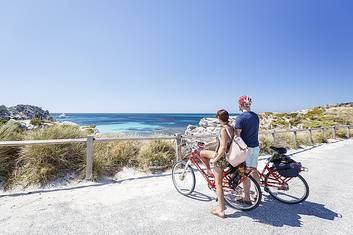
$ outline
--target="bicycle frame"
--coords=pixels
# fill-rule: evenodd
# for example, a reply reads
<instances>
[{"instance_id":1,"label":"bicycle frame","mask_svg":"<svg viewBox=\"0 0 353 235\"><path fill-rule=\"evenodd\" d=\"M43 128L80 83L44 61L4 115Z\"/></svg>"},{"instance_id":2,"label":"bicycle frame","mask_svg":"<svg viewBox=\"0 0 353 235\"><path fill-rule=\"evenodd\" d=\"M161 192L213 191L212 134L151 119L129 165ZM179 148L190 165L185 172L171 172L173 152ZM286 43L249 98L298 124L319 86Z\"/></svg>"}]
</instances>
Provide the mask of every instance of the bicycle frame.
<instances>
[{"instance_id":1,"label":"bicycle frame","mask_svg":"<svg viewBox=\"0 0 353 235\"><path fill-rule=\"evenodd\" d=\"M274 187L283 186L283 184L286 184L289 180L293 179L289 177L289 178L282 179L278 172L272 167L269 166L270 162L267 162L265 166L261 172L259 172L260 180L260 182L263 187L269 187L267 186ZM267 175L269 174L268 180L267 181L265 185L265 176Z\"/></svg>"},{"instance_id":2,"label":"bicycle frame","mask_svg":"<svg viewBox=\"0 0 353 235\"><path fill-rule=\"evenodd\" d=\"M198 162L199 161L201 161L203 165L205 165L207 169L207 170L211 170L208 166L208 164L203 160L205 159L201 158L198 152L199 151L193 151L189 156L188 161L185 166L185 170L189 165L191 162L199 171L203 177L207 182L210 188L214 189L216 188L214 180L214 175L212 172L212 174L209 178L206 173L201 167ZM228 189L233 190L227 186L230 179L229 175L231 170L231 169L228 170L223 172L223 180L222 178L223 184L223 189ZM240 184L244 181L246 177L242 177L239 181L238 184ZM246 176L250 174L252 170L251 170L244 175L245 176Z\"/></svg>"}]
</instances>

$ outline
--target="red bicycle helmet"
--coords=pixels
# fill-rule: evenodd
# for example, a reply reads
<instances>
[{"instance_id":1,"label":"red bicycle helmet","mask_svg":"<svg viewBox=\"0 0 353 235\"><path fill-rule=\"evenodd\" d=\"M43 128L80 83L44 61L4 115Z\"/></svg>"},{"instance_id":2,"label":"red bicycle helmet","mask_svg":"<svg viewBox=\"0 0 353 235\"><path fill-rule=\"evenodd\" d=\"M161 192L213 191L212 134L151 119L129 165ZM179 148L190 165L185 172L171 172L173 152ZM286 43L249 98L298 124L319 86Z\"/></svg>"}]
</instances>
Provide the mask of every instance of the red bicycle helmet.
<instances>
[{"instance_id":1,"label":"red bicycle helmet","mask_svg":"<svg viewBox=\"0 0 353 235\"><path fill-rule=\"evenodd\" d=\"M240 96L239 98L239 102L238 100L240 106L245 107L250 107L252 103L252 99L248 96Z\"/></svg>"}]
</instances>

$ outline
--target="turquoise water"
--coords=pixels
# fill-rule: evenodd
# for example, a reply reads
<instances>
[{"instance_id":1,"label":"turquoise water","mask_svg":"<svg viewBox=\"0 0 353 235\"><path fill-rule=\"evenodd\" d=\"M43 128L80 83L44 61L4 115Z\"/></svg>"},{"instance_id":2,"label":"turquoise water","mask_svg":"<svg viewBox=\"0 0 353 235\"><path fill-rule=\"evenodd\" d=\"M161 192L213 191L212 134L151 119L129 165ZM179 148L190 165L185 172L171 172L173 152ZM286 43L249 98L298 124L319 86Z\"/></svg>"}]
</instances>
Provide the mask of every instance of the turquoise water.
<instances>
[{"instance_id":1,"label":"turquoise water","mask_svg":"<svg viewBox=\"0 0 353 235\"><path fill-rule=\"evenodd\" d=\"M56 113L51 115L59 121L69 121L74 122L82 126L96 125L101 133L122 132L141 132L145 133L154 132L173 133L180 132L184 132L186 128L189 124L197 126L201 118L206 117L215 117L215 114L164 114L166 113L160 114L156 113L150 114L144 114L140 113L136 114L106 113L66 113L64 118L60 114Z\"/></svg>"}]
</instances>

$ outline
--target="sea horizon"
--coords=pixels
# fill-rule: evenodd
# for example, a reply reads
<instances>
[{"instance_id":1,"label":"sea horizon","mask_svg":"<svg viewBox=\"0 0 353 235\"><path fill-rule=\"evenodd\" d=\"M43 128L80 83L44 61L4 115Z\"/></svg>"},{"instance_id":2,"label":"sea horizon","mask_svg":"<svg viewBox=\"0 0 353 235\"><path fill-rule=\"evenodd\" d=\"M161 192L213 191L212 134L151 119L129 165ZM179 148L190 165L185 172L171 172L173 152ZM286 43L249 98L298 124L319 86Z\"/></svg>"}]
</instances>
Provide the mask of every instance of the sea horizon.
<instances>
[{"instance_id":1,"label":"sea horizon","mask_svg":"<svg viewBox=\"0 0 353 235\"><path fill-rule=\"evenodd\" d=\"M148 133L161 133L165 134L180 133L184 133L188 125L198 125L200 120L203 118L215 118L216 114L208 113L50 113L57 121L67 121L76 123L82 126L90 126L94 125L99 131L101 133L128 133L132 132L145 134ZM236 116L238 114L231 114L232 116Z\"/></svg>"}]
</instances>

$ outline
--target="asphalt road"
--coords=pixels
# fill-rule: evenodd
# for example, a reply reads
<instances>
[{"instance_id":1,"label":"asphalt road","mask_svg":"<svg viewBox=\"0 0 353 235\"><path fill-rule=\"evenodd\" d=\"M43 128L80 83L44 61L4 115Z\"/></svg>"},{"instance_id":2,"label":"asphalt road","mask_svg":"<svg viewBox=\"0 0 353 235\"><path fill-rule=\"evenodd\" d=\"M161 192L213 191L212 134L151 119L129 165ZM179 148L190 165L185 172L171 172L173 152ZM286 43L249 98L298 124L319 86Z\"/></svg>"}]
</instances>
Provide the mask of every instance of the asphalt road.
<instances>
[{"instance_id":1,"label":"asphalt road","mask_svg":"<svg viewBox=\"0 0 353 235\"><path fill-rule=\"evenodd\" d=\"M173 186L170 174L140 177L101 184L87 183L63 188L39 191L35 191L30 194L13 193L7 196L0 197L0 234L321 234L353 234L353 188L352 184L353 154L353 139L322 146L297 154L295 158L309 168L309 172L302 173L310 187L310 195L306 202L296 205L286 205L273 199L265 193L261 205L255 210L248 212L238 211L230 208L226 210L227 219L216 218L209 213L209 209L216 205L213 192L209 191L201 178L198 179L195 193L190 197L185 197L177 193Z\"/></svg>"}]
</instances>

